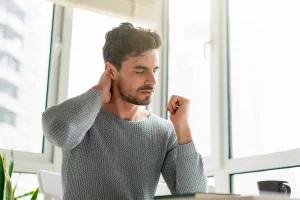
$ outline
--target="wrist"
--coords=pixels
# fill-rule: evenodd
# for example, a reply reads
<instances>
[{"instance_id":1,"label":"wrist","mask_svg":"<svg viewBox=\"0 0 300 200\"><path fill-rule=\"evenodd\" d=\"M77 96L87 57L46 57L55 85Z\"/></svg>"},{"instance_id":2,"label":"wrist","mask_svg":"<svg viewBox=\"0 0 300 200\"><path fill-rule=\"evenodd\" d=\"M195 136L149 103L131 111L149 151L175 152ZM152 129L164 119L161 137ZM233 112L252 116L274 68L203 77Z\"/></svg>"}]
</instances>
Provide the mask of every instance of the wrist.
<instances>
[{"instance_id":1,"label":"wrist","mask_svg":"<svg viewBox=\"0 0 300 200\"><path fill-rule=\"evenodd\" d=\"M96 85L92 87L92 88L97 90L101 92L102 94L102 91L99 86L100 85Z\"/></svg>"},{"instance_id":2,"label":"wrist","mask_svg":"<svg viewBox=\"0 0 300 200\"><path fill-rule=\"evenodd\" d=\"M178 145L182 145L187 144L191 142L193 141L191 140L193 140L191 135L186 136L188 135L182 136L178 135L180 136L177 136L177 139Z\"/></svg>"},{"instance_id":3,"label":"wrist","mask_svg":"<svg viewBox=\"0 0 300 200\"><path fill-rule=\"evenodd\" d=\"M177 131L183 130L190 129L189 122L187 121L180 121L182 122L174 123L173 123L175 130L179 130Z\"/></svg>"},{"instance_id":4,"label":"wrist","mask_svg":"<svg viewBox=\"0 0 300 200\"><path fill-rule=\"evenodd\" d=\"M176 134L177 136L178 144L181 145L189 143L192 141L192 137L191 130L188 123L179 123L181 124L177 124L173 127L175 127Z\"/></svg>"}]
</instances>

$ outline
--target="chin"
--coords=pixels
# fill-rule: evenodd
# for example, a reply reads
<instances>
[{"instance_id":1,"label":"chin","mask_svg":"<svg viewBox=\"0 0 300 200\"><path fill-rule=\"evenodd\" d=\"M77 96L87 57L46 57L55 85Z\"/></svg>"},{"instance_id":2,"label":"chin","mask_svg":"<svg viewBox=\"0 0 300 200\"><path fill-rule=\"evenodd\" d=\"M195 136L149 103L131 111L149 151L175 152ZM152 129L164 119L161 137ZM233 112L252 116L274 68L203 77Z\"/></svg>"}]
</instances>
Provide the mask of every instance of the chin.
<instances>
[{"instance_id":1,"label":"chin","mask_svg":"<svg viewBox=\"0 0 300 200\"><path fill-rule=\"evenodd\" d=\"M142 103L141 101L139 105L146 106L150 104L152 102L150 101L143 101Z\"/></svg>"},{"instance_id":2,"label":"chin","mask_svg":"<svg viewBox=\"0 0 300 200\"><path fill-rule=\"evenodd\" d=\"M139 102L139 105L141 105L145 106L150 104L152 100L151 98L147 99L141 100Z\"/></svg>"}]
</instances>

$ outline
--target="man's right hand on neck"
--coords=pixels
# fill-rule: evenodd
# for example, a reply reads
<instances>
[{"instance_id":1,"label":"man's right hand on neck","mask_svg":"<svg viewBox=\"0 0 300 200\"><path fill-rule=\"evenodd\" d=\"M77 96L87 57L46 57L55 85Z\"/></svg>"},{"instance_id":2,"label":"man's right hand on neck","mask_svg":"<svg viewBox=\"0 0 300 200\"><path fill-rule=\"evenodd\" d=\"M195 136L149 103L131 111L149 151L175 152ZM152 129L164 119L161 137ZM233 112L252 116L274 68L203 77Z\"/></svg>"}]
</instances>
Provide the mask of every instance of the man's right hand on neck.
<instances>
[{"instance_id":1,"label":"man's right hand on neck","mask_svg":"<svg viewBox=\"0 0 300 200\"><path fill-rule=\"evenodd\" d=\"M109 75L105 72L102 73L104 74L102 74L100 79L97 85L96 85L92 88L99 90L102 94L102 99L103 103L108 103L110 101L111 97L111 83L112 81Z\"/></svg>"}]
</instances>

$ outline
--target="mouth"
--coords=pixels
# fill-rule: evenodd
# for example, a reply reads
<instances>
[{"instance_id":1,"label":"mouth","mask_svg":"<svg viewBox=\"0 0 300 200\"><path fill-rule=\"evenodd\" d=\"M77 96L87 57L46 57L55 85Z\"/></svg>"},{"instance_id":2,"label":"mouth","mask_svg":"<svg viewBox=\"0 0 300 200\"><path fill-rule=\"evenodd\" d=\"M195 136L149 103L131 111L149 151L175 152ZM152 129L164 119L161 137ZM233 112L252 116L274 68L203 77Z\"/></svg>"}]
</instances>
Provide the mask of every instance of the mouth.
<instances>
[{"instance_id":1,"label":"mouth","mask_svg":"<svg viewBox=\"0 0 300 200\"><path fill-rule=\"evenodd\" d=\"M150 94L154 93L154 90L142 90L141 93L146 94Z\"/></svg>"}]
</instances>

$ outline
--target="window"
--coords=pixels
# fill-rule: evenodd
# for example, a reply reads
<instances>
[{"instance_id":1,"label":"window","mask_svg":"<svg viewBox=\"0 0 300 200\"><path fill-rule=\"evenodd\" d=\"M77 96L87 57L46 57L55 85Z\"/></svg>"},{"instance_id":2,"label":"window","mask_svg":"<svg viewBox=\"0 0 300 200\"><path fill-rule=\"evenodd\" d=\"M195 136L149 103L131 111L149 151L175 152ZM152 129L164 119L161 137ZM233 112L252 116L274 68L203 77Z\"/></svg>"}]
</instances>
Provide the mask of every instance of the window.
<instances>
[{"instance_id":1,"label":"window","mask_svg":"<svg viewBox=\"0 0 300 200\"><path fill-rule=\"evenodd\" d=\"M74 9L73 15L72 38L71 48L70 65L69 86L68 93L68 97L72 97L80 94L84 92L92 87L97 84L101 76L104 71L104 63L102 55L102 48L104 44L105 40L105 33L113 27L118 26L121 20L117 19L107 16L80 9ZM99 26L95 26L95 24L99 24ZM85 22L89 21L89 23Z\"/></svg>"},{"instance_id":2,"label":"window","mask_svg":"<svg viewBox=\"0 0 300 200\"><path fill-rule=\"evenodd\" d=\"M10 111L3 107L0 107L0 124L3 123L4 123L8 124L12 126L16 126L16 114ZM0 146L4 146L6 142L1 141L2 145ZM5 145L10 145L9 143Z\"/></svg>"},{"instance_id":3,"label":"window","mask_svg":"<svg viewBox=\"0 0 300 200\"><path fill-rule=\"evenodd\" d=\"M215 178L213 177L207 177L208 186L215 186Z\"/></svg>"},{"instance_id":4,"label":"window","mask_svg":"<svg viewBox=\"0 0 300 200\"><path fill-rule=\"evenodd\" d=\"M38 188L37 176L36 174L24 173L13 173L12 176L12 185L13 187L17 184L15 196L23 195L24 194L29 192L34 191ZM38 200L44 199L42 194L40 192L38 195ZM29 197L20 198L23 200L30 200L31 198L31 196L27 196Z\"/></svg>"},{"instance_id":5,"label":"window","mask_svg":"<svg viewBox=\"0 0 300 200\"><path fill-rule=\"evenodd\" d=\"M194 141L203 156L211 156L211 133L210 129L211 125L210 117L210 111L211 107L210 100L210 65L209 50L204 51L205 45L210 39L210 0L205 0L201 1L195 0L189 0L185 1L181 0L170 0L169 4L169 46L168 73L168 97L170 98L172 94L184 96L191 100L190 115L190 122Z\"/></svg>"},{"instance_id":6,"label":"window","mask_svg":"<svg viewBox=\"0 0 300 200\"><path fill-rule=\"evenodd\" d=\"M17 91L17 87L3 79L0 78L0 93L2 93L2 92L7 94L17 99L18 97Z\"/></svg>"},{"instance_id":7,"label":"window","mask_svg":"<svg viewBox=\"0 0 300 200\"><path fill-rule=\"evenodd\" d=\"M0 27L6 27L2 35L0 33L0 41L4 41L0 51L0 134L0 149L12 149L15 151L21 151L35 153L43 153L43 137L41 125L41 114L45 109L47 86L48 67L50 48L52 22L53 4L49 2L36 0L26 1L9 0L3 1L0 5L0 14L5 15L0 21ZM14 43L14 38L23 38L24 48L18 48ZM18 33L10 24L19 24ZM11 23L18 19L20 23ZM21 51L21 55L16 52Z\"/></svg>"},{"instance_id":8,"label":"window","mask_svg":"<svg viewBox=\"0 0 300 200\"><path fill-rule=\"evenodd\" d=\"M280 180L287 181L289 184L291 188L291 198L298 198L300 197L300 193L298 189L300 187L299 183L300 175L300 170L299 166L294 168L279 169L273 170L247 173L243 174L236 174L231 177L233 193L235 194L250 195L257 195L259 194L257 184L258 181L271 180Z\"/></svg>"},{"instance_id":9,"label":"window","mask_svg":"<svg viewBox=\"0 0 300 200\"><path fill-rule=\"evenodd\" d=\"M13 70L17 72L21 71L20 70L20 61L19 61L9 54L5 52L1 52L0 50L0 68L3 67L11 68Z\"/></svg>"},{"instance_id":10,"label":"window","mask_svg":"<svg viewBox=\"0 0 300 200\"><path fill-rule=\"evenodd\" d=\"M2 31L3 35L3 38L6 39L11 40L10 42L15 44L18 48L23 48L23 41L22 36L15 31L14 32L13 28L5 25L1 25L0 23L0 35Z\"/></svg>"},{"instance_id":11,"label":"window","mask_svg":"<svg viewBox=\"0 0 300 200\"><path fill-rule=\"evenodd\" d=\"M24 19L26 15L25 10L24 12L18 4L19 1L14 2L14 0L7 0L3 2L7 3L6 4L6 8L7 12L12 13L14 15L20 20L24 22L26 20Z\"/></svg>"},{"instance_id":12,"label":"window","mask_svg":"<svg viewBox=\"0 0 300 200\"><path fill-rule=\"evenodd\" d=\"M115 27L119 26L122 21L121 19L111 17L111 16L104 15L80 9L74 9L73 18L72 36L71 49L69 77L68 98L81 94L97 84L101 76L104 71L104 63L102 53L102 49L104 45L105 41L105 34L110 30ZM136 26L144 27L145 26L134 24ZM85 23L88 21L90 23Z\"/></svg>"},{"instance_id":13,"label":"window","mask_svg":"<svg viewBox=\"0 0 300 200\"><path fill-rule=\"evenodd\" d=\"M231 157L235 158L272 153L299 148L298 135L300 131L299 121L300 105L300 96L299 89L300 81L299 77L300 71L300 60L298 55L300 54L300 27L295 24L299 24L300 15L299 11L300 7L300 1L296 0L279 0L275 1L267 0L253 0L249 1L229 0L228 6L229 12L229 20L228 24L229 36L229 50L230 90L230 102L231 108L230 112L231 118L230 122L231 132Z\"/></svg>"},{"instance_id":14,"label":"window","mask_svg":"<svg viewBox=\"0 0 300 200\"><path fill-rule=\"evenodd\" d=\"M211 177L207 177L208 192L209 193L215 193L216 192L215 185L215 179L212 175Z\"/></svg>"}]
</instances>

